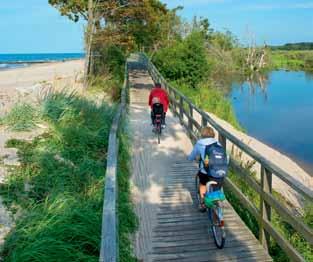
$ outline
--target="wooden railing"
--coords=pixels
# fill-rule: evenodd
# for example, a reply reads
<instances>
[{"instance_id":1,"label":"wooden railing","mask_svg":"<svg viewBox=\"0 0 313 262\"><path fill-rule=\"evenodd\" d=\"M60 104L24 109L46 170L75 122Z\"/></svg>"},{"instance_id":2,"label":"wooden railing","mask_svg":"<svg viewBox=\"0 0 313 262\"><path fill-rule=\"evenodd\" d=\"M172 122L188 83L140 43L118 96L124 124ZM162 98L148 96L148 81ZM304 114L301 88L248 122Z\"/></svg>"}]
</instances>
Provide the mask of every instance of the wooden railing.
<instances>
[{"instance_id":1,"label":"wooden railing","mask_svg":"<svg viewBox=\"0 0 313 262\"><path fill-rule=\"evenodd\" d=\"M289 224L311 245L313 245L313 231L280 202L274 196L272 190L272 178L274 176L283 181L308 201L313 201L313 190L300 183L289 174L254 150L225 129L215 121L205 112L201 110L193 104L191 100L186 97L180 92L169 84L150 61L145 54L140 54L141 62L145 64L151 76L155 82L161 83L164 88L169 92L171 108L179 118L182 125L184 125L190 137L193 141L197 140L200 128L209 124L218 132L218 138L221 144L226 148L227 142L229 141L261 165L261 178L259 183L246 169L244 169L238 161L231 157L231 165L235 172L260 196L260 206L257 208L241 191L230 179L226 179L225 185L240 201L243 206L255 217L258 222L259 230L259 240L267 250L270 238L273 238L284 251L292 261L304 261L304 258L298 252L271 223L271 218L272 208L285 221ZM193 116L197 113L200 119Z\"/></svg>"},{"instance_id":2,"label":"wooden railing","mask_svg":"<svg viewBox=\"0 0 313 262\"><path fill-rule=\"evenodd\" d=\"M121 94L121 101L118 107L114 118L112 124L109 137L105 182L104 195L103 210L102 221L101 244L100 255L99 262L114 262L118 261L118 230L117 207L117 194L118 190L117 185L117 166L119 142L117 137L119 124L126 107L126 94L128 86L128 65L126 62L125 69L125 75L124 82Z\"/></svg>"}]
</instances>

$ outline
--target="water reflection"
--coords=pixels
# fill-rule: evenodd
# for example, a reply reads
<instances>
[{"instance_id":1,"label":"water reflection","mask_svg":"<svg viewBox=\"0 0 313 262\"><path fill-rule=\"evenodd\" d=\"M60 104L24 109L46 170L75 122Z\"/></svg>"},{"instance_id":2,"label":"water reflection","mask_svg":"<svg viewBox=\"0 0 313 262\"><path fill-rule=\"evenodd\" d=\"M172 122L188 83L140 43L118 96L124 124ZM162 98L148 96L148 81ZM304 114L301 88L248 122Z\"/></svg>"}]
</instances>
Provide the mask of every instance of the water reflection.
<instances>
[{"instance_id":1,"label":"water reflection","mask_svg":"<svg viewBox=\"0 0 313 262\"><path fill-rule=\"evenodd\" d=\"M312 174L313 172L313 139L312 135L313 131L313 73L301 72L274 71L267 74L255 74L250 76L244 81L234 81L228 94L233 105L237 118L247 133L297 160L307 170Z\"/></svg>"}]
</instances>

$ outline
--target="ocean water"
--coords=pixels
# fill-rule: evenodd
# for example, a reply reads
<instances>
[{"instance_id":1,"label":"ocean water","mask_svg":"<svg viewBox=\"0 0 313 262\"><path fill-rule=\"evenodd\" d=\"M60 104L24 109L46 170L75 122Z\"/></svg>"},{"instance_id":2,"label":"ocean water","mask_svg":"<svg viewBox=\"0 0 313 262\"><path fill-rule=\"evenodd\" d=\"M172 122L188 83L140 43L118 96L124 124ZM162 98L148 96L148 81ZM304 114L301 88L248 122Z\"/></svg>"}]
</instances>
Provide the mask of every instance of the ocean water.
<instances>
[{"instance_id":1,"label":"ocean water","mask_svg":"<svg viewBox=\"0 0 313 262\"><path fill-rule=\"evenodd\" d=\"M63 61L76 59L80 59L84 57L84 53L48 53L44 54L0 54L0 70L5 70L15 68L25 67L33 63L38 63L56 61Z\"/></svg>"}]
</instances>

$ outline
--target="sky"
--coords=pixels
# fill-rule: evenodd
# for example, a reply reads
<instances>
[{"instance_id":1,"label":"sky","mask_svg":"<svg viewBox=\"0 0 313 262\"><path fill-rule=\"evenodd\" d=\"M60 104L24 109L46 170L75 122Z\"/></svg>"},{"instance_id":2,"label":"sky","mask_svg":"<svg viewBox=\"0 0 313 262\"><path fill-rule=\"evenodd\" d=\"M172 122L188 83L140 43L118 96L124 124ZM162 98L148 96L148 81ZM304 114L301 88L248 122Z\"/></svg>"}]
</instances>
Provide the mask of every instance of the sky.
<instances>
[{"instance_id":1,"label":"sky","mask_svg":"<svg viewBox=\"0 0 313 262\"><path fill-rule=\"evenodd\" d=\"M220 30L230 29L243 43L250 42L252 38L259 44L268 43L266 44L278 45L290 42L313 42L313 0L180 0L162 0L162 2L167 3L170 8L180 5L184 6L184 10L180 14L190 21L194 15L208 18L213 28Z\"/></svg>"},{"instance_id":2,"label":"sky","mask_svg":"<svg viewBox=\"0 0 313 262\"><path fill-rule=\"evenodd\" d=\"M313 42L313 0L194 0L161 0L162 2L167 3L170 8L180 5L184 6L184 10L179 13L187 20L191 20L194 15L208 18L213 28L219 30L223 30L227 29L231 31L238 37L241 42L246 43L253 39L259 44L265 43L275 45L283 44L287 42L296 42L309 41ZM42 53L83 52L83 22L75 23L65 17L61 17L57 10L53 8L48 4L48 0L0 0L0 53Z\"/></svg>"},{"instance_id":3,"label":"sky","mask_svg":"<svg viewBox=\"0 0 313 262\"><path fill-rule=\"evenodd\" d=\"M83 52L83 23L75 23L71 21L66 17L62 17L57 10L49 5L47 0L0 0L0 54L7 53L56 53Z\"/></svg>"}]
</instances>

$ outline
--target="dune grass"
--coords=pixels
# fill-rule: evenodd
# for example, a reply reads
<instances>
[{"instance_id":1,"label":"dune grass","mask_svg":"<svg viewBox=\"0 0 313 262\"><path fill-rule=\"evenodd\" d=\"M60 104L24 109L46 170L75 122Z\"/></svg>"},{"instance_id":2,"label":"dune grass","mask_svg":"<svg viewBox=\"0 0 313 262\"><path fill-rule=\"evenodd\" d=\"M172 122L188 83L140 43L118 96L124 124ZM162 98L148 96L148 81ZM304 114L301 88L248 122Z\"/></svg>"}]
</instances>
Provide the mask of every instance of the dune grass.
<instances>
[{"instance_id":1,"label":"dune grass","mask_svg":"<svg viewBox=\"0 0 313 262\"><path fill-rule=\"evenodd\" d=\"M43 103L42 112L42 117L49 125L49 131L39 136L30 142L15 140L8 141L7 146L16 147L21 160L21 165L13 169L6 184L1 186L1 193L9 207L19 206L19 216L16 222L16 226L7 237L2 254L6 261L98 261L100 241L103 197L104 169L108 137L114 110L105 104L99 105L73 94L58 93L49 95Z\"/></svg>"},{"instance_id":2,"label":"dune grass","mask_svg":"<svg viewBox=\"0 0 313 262\"><path fill-rule=\"evenodd\" d=\"M36 123L40 121L41 114L39 109L32 105L27 103L19 103L15 104L10 112L2 118L0 120L0 124L3 124L8 126L10 130L15 131L27 131L35 127Z\"/></svg>"}]
</instances>

